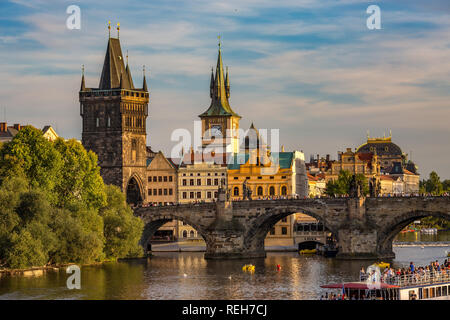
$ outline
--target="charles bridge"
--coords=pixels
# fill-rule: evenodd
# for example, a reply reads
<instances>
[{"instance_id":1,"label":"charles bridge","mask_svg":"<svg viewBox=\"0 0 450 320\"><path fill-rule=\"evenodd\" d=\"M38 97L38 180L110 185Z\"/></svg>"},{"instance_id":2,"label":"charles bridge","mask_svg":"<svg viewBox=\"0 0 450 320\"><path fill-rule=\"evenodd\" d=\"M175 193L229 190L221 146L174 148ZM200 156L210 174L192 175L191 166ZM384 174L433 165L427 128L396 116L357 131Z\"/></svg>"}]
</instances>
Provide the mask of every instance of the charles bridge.
<instances>
[{"instance_id":1,"label":"charles bridge","mask_svg":"<svg viewBox=\"0 0 450 320\"><path fill-rule=\"evenodd\" d=\"M406 226L415 220L428 216L442 217L450 220L450 197L366 197L298 199L227 201L225 194L220 193L218 202L165 206L139 207L135 208L135 215L141 218L145 224L141 244L146 248L150 239L159 227L173 219L183 221L196 229L206 242L205 259L228 259L265 257L264 240L268 232L279 220L292 214L300 212L311 216L323 223L324 227L334 234L337 240L339 249L337 258L345 259L395 258L392 248L392 240Z\"/></svg>"}]
</instances>

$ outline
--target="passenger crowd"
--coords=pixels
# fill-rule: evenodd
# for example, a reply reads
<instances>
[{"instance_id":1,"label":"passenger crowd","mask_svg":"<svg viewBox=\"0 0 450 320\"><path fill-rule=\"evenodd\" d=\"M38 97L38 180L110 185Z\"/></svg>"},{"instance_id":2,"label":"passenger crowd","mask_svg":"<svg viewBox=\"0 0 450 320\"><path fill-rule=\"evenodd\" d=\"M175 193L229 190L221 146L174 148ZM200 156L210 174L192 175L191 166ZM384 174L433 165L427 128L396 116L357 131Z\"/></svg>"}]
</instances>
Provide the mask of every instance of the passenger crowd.
<instances>
[{"instance_id":1,"label":"passenger crowd","mask_svg":"<svg viewBox=\"0 0 450 320\"><path fill-rule=\"evenodd\" d=\"M379 281L384 283L403 286L404 285L426 283L432 283L450 280L450 262L448 258L440 265L438 260L430 262L428 265L418 267L411 261L408 268L403 268L395 269L386 267L381 273ZM377 280L373 269L369 275L362 267L360 273L360 281L365 281L368 279L373 282Z\"/></svg>"}]
</instances>

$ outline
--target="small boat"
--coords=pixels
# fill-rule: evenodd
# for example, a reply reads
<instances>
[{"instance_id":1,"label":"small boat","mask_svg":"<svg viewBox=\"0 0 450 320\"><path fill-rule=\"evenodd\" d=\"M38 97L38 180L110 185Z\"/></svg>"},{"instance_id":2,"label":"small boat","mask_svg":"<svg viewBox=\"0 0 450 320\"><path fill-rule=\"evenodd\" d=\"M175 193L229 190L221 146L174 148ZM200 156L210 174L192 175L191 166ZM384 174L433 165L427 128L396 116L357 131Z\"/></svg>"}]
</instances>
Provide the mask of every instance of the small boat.
<instances>
[{"instance_id":1,"label":"small boat","mask_svg":"<svg viewBox=\"0 0 450 320\"><path fill-rule=\"evenodd\" d=\"M254 272L255 270L255 266L251 264L247 264L242 267L242 271L247 272L245 271Z\"/></svg>"},{"instance_id":2,"label":"small boat","mask_svg":"<svg viewBox=\"0 0 450 320\"><path fill-rule=\"evenodd\" d=\"M300 250L299 253L302 254L315 254L317 253L317 249L303 249L305 250Z\"/></svg>"}]
</instances>

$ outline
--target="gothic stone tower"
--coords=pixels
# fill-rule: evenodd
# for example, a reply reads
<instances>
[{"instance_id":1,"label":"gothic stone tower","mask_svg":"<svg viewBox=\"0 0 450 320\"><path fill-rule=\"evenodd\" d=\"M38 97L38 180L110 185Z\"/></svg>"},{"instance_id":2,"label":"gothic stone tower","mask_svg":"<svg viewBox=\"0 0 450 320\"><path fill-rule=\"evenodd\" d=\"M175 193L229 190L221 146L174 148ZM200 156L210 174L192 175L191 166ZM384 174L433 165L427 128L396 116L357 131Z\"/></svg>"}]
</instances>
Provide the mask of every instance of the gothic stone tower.
<instances>
[{"instance_id":1,"label":"gothic stone tower","mask_svg":"<svg viewBox=\"0 0 450 320\"><path fill-rule=\"evenodd\" d=\"M108 43L100 81L98 88L85 88L84 71L79 95L80 107L80 114L82 118L82 144L87 150L91 150L97 154L102 177L105 183L119 186L127 196L127 202L135 204L145 201L146 195L146 121L148 113L149 94L147 88L146 80L144 75L142 89L135 88L133 82L128 64L125 66L119 39L110 37Z\"/></svg>"},{"instance_id":2,"label":"gothic stone tower","mask_svg":"<svg viewBox=\"0 0 450 320\"><path fill-rule=\"evenodd\" d=\"M230 96L230 84L228 74L228 67L225 78L223 67L220 42L215 76L211 70L210 91L211 103L207 111L199 115L202 122L202 134L206 137L202 139L202 148L208 147L222 149L222 154L231 153L239 153L239 121L241 117L232 110L228 100ZM205 135L206 130L210 130L211 135Z\"/></svg>"}]
</instances>

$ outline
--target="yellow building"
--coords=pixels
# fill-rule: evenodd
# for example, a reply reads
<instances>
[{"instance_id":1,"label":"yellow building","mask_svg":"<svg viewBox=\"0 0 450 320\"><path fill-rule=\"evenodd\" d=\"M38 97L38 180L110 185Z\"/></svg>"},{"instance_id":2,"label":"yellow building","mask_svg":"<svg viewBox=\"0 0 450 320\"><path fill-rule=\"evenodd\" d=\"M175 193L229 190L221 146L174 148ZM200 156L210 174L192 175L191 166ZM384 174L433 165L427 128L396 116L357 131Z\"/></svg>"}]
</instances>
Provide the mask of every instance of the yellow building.
<instances>
[{"instance_id":1,"label":"yellow building","mask_svg":"<svg viewBox=\"0 0 450 320\"><path fill-rule=\"evenodd\" d=\"M246 183L247 189L251 190L251 196L253 200L275 199L279 198L298 197L304 198L308 193L306 170L304 164L304 154L298 151L270 153L267 149L258 147L257 149L246 149L244 153L234 155L233 162L228 165L228 191L230 195L230 199L235 201L244 199L244 182ZM293 245L293 226L296 215L292 215L279 221L268 234L264 245ZM259 144L260 139L257 146L264 146ZM253 126L250 129L256 130Z\"/></svg>"}]
</instances>

